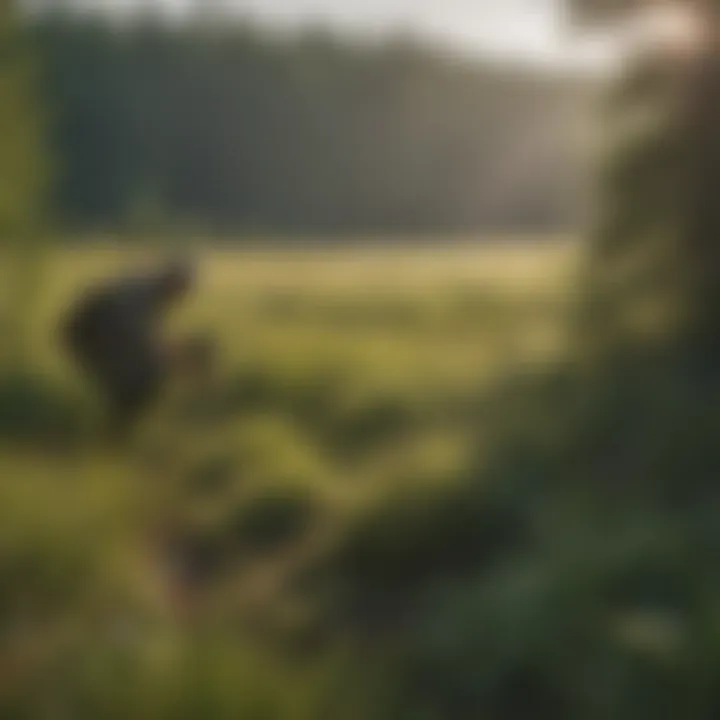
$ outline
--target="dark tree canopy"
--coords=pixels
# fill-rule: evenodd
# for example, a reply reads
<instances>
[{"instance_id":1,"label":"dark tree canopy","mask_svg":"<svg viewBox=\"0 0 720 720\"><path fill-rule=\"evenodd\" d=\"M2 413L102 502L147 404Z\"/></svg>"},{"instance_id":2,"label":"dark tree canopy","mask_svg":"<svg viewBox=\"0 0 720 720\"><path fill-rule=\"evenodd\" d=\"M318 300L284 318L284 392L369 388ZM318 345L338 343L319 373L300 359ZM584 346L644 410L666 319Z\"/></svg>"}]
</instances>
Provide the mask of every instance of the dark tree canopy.
<instances>
[{"instance_id":1,"label":"dark tree canopy","mask_svg":"<svg viewBox=\"0 0 720 720\"><path fill-rule=\"evenodd\" d=\"M36 225L41 209L45 179L45 160L42 139L42 124L34 93L34 76L32 60L26 40L13 5L0 0L0 109L0 164L2 171L0 178L0 242L5 243L19 241L18 236L26 234L32 226Z\"/></svg>"},{"instance_id":2,"label":"dark tree canopy","mask_svg":"<svg viewBox=\"0 0 720 720\"><path fill-rule=\"evenodd\" d=\"M480 229L564 229L573 223L584 178L579 144L573 141L588 105L587 81L453 59L400 39L372 47L348 44L319 33L281 39L244 25L167 27L149 18L121 30L88 18L81 21L44 16L35 29L45 54L46 96L54 122L53 147L61 166L55 201L58 216L72 227L116 228L150 217L179 226L227 230L405 232L472 231Z\"/></svg>"},{"instance_id":3,"label":"dark tree canopy","mask_svg":"<svg viewBox=\"0 0 720 720\"><path fill-rule=\"evenodd\" d=\"M646 9L665 4L684 5L694 6L700 10L705 10L720 7L718 0L568 0L571 12L579 24L589 24L600 23L615 20L629 11Z\"/></svg>"},{"instance_id":4,"label":"dark tree canopy","mask_svg":"<svg viewBox=\"0 0 720 720\"><path fill-rule=\"evenodd\" d=\"M581 24L601 22L611 20L617 17L624 12L638 6L640 0L569 0L571 10L575 19Z\"/></svg>"}]
</instances>

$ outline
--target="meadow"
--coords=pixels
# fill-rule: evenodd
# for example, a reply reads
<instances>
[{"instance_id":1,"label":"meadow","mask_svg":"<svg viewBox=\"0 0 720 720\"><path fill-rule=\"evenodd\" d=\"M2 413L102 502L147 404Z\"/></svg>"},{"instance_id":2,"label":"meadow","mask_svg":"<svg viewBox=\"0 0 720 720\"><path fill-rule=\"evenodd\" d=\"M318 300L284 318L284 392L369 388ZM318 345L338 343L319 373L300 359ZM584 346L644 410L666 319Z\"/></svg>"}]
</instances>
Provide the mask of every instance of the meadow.
<instances>
[{"instance_id":1,"label":"meadow","mask_svg":"<svg viewBox=\"0 0 720 720\"><path fill-rule=\"evenodd\" d=\"M720 399L720 381L698 358L641 344L599 355L577 351L581 248L569 240L519 240L438 247L380 244L344 248L200 249L198 287L168 325L169 336L205 333L218 343L217 367L203 382L177 382L126 447L106 443L97 399L58 348L56 327L75 296L98 281L159 260L163 251L100 244L55 250L46 260L41 293L28 316L28 363L0 382L0 716L11 719L326 720L490 720L714 717L716 691L712 671L720 659L715 478L720 469L714 408Z\"/></svg>"},{"instance_id":2,"label":"meadow","mask_svg":"<svg viewBox=\"0 0 720 720\"><path fill-rule=\"evenodd\" d=\"M333 647L344 635L331 623L316 621L321 604L296 591L307 569L325 564L353 531L393 497L452 486L476 461L485 441L477 407L484 393L506 375L551 362L563 351L564 321L578 250L566 241L407 247L377 244L368 248L289 250L204 250L198 254L198 288L173 321L170 332L202 331L217 339L219 363L209 384L172 394L143 427L131 450L108 449L97 437L101 416L89 389L58 348L56 327L73 298L88 285L155 261L161 254L107 245L59 250L46 260L41 296L32 307L32 365L25 378L5 382L2 421L0 571L3 575L4 639L0 647L0 698L20 717L46 717L41 701L62 707L54 717L70 717L75 703L98 703L123 717L112 671L102 666L119 652L117 642L141 664L158 652L170 681L176 681L189 627L213 625L242 632L242 641L226 650L235 658L247 644L307 639L322 630ZM63 665L74 656L97 665L98 679ZM178 702L182 692L165 687L164 703ZM34 693L38 683L50 684L42 699ZM277 710L263 717L297 717ZM279 701L272 691L261 702ZM156 717L176 717L168 708Z\"/></svg>"}]
</instances>

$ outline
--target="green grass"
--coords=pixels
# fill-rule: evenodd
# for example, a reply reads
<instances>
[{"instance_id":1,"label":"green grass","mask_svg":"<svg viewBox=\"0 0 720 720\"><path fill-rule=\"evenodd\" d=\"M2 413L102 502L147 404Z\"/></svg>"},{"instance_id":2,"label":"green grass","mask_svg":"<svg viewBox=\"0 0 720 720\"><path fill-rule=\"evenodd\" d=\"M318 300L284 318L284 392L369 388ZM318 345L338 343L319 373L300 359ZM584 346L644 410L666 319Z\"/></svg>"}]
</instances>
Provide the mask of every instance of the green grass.
<instances>
[{"instance_id":1,"label":"green grass","mask_svg":"<svg viewBox=\"0 0 720 720\"><path fill-rule=\"evenodd\" d=\"M427 249L348 249L310 252L204 251L197 292L172 320L169 333L208 332L220 343L219 366L206 387L175 387L124 450L102 442L99 410L89 390L58 350L53 331L70 301L84 287L150 255L103 247L58 251L51 260L30 329L34 350L28 369L0 379L0 718L197 720L204 717L254 720L462 720L466 718L576 720L716 717L720 702L715 675L720 655L720 575L717 571L720 372L688 346L622 342L572 332L570 317L579 318L578 249L561 243Z\"/></svg>"},{"instance_id":2,"label":"green grass","mask_svg":"<svg viewBox=\"0 0 720 720\"><path fill-rule=\"evenodd\" d=\"M328 673L318 670L320 679L287 681L286 650L275 652L276 644L319 642L332 657L342 650L344 634L322 612L322 581L313 579L314 568L375 563L371 576L384 572L375 553L394 541L367 534L367 523L398 503L399 542L423 544L423 498L443 497L475 467L494 428L480 410L482 397L512 372L548 365L566 353L565 315L572 305L572 278L578 253L565 242L437 249L347 249L328 251L203 251L197 291L173 321L171 332L205 330L217 338L221 354L216 376L185 414L169 398L142 430L132 451L118 452L97 441L98 416L89 391L59 351L54 330L72 298L88 284L153 258L141 252L104 247L58 251L50 260L32 329L34 371L43 381L26 391L9 382L6 406L23 406L23 433L16 416L0 411L0 430L7 425L0 457L0 570L5 588L3 626L9 637L29 625L28 639L0 643L0 662L16 669L0 686L7 717L44 717L43 702L58 705L60 717L108 717L109 707L119 717L200 717L204 701L213 717L321 718L324 713L312 704L327 701ZM167 553L188 565L196 580L196 625L188 626L174 601ZM195 632L213 647L206 665L208 687L188 696L199 708L182 710L184 662L195 657ZM241 692L233 688L227 665L259 647L270 656L268 670L255 669ZM74 657L95 667L95 679L62 666ZM131 662L140 668L116 677L113 663ZM407 553L398 548L396 563L406 563ZM117 627L123 639L119 650L112 635ZM133 688L121 702L118 686ZM48 686L39 697L32 692L38 683Z\"/></svg>"}]
</instances>

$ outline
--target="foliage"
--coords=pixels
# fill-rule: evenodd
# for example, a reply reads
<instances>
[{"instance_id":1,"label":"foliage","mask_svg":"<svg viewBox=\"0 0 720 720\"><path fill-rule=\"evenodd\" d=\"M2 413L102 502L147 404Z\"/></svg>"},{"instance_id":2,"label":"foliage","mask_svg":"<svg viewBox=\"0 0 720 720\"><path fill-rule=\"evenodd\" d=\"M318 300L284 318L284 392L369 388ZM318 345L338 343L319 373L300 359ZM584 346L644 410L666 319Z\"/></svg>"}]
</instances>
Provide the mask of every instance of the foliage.
<instances>
[{"instance_id":1,"label":"foliage","mask_svg":"<svg viewBox=\"0 0 720 720\"><path fill-rule=\"evenodd\" d=\"M570 8L574 18L579 24L606 22L616 19L620 15L638 5L632 0L569 0Z\"/></svg>"},{"instance_id":2,"label":"foliage","mask_svg":"<svg viewBox=\"0 0 720 720\"><path fill-rule=\"evenodd\" d=\"M0 129L0 159L3 169L0 191L0 233L4 245L14 241L18 235L37 230L40 216L40 203L44 190L46 163L41 138L41 119L37 112L32 91L32 67L29 61L27 42L24 34L18 24L13 4L6 1L0 5L0 45L2 52L0 63Z\"/></svg>"},{"instance_id":3,"label":"foliage","mask_svg":"<svg viewBox=\"0 0 720 720\"><path fill-rule=\"evenodd\" d=\"M6 712L37 713L49 702L67 715L95 713L165 718L223 716L396 718L523 717L529 713L548 718L635 718L649 708L658 717L712 718L718 701L712 672L717 656L716 490L719 375L690 352L618 351L593 364L575 346L555 345L549 365L535 349L503 351L501 328L527 338L541 321L560 326L569 295L560 251L504 250L504 279L496 291L459 289L472 253L432 265L433 285L398 287L384 297L380 280L394 261L409 271L424 262L421 251L364 262L363 278L357 277L358 255L298 260L220 253L191 321L220 323L225 369L201 399L200 416L176 418L174 406L165 408L130 456L102 449L87 432L74 454L30 456L16 448L0 455L6 535L0 534L0 573L5 573L7 635L1 654L19 668L20 679L1 693ZM386 445L354 435L350 455L335 427L351 426L371 407L404 409L383 431L395 439ZM267 267L285 292L303 301L295 313L268 311ZM46 304L56 310L80 280L66 275ZM363 321L341 334L335 306L350 308ZM94 275L108 267L74 253L64 260ZM478 286L485 266L500 267L487 248L475 256ZM534 283L524 277L513 293L510 279L524 261L536 272ZM46 366L47 385L66 388L61 364ZM377 307L413 307L390 322ZM355 284L337 281L351 267ZM28 627L42 631L42 643L28 635ZM53 314L36 327L42 337ZM30 447L45 448L39 433Z\"/></svg>"},{"instance_id":4,"label":"foliage","mask_svg":"<svg viewBox=\"0 0 720 720\"><path fill-rule=\"evenodd\" d=\"M0 248L4 259L3 293L0 299L0 321L5 339L4 359L18 365L27 358L22 355L27 350L24 332L27 318L36 294L42 268L40 238L44 229L48 158L44 144L43 121L35 94L35 74L26 33L18 20L15 3L4 0L0 5L0 167Z\"/></svg>"},{"instance_id":5,"label":"foliage","mask_svg":"<svg viewBox=\"0 0 720 720\"><path fill-rule=\"evenodd\" d=\"M582 290L536 247L503 251L506 265L464 249L449 272L437 255L424 267L418 250L369 262L367 255L293 260L218 252L200 305L186 322L204 322L225 338L222 370L180 414L170 401L127 456L87 439L79 454L59 458L8 450L0 456L2 621L0 690L3 716L195 718L448 718L630 720L639 717L709 719L717 717L720 601L718 509L720 371L717 362L714 243L716 236L715 94L683 94L677 108L673 73L645 65L613 99L621 141L609 156L604 179L606 200ZM48 284L37 336L42 339L84 273L94 276L116 265L101 254L102 266L78 255L56 258L57 285ZM49 392L33 382L21 386L20 404L41 429ZM661 303L652 331L624 322L646 296ZM61 366L40 353L52 388L67 380ZM701 66L699 87L706 91L717 80L717 62ZM566 316L583 316L582 332L567 333ZM636 272L618 272L629 257ZM517 270L522 256L533 273Z\"/></svg>"},{"instance_id":6,"label":"foliage","mask_svg":"<svg viewBox=\"0 0 720 720\"><path fill-rule=\"evenodd\" d=\"M209 27L203 24L171 27L139 18L121 30L98 19L42 15L34 29L46 66L44 96L53 119L52 152L62 159L55 195L55 210L71 228L180 232L198 228L219 233L262 232L300 233L459 232L493 228L532 229L566 227L573 222L584 175L577 132L590 90L586 81L446 57L403 39L365 47L313 33L280 39L245 24Z\"/></svg>"},{"instance_id":7,"label":"foliage","mask_svg":"<svg viewBox=\"0 0 720 720\"><path fill-rule=\"evenodd\" d=\"M26 372L17 374L5 373L0 377L0 435L4 440L23 441L37 441L42 439L59 444L78 440L82 434L84 422L83 417L86 411L79 399L45 378Z\"/></svg>"},{"instance_id":8,"label":"foliage","mask_svg":"<svg viewBox=\"0 0 720 720\"><path fill-rule=\"evenodd\" d=\"M718 308L715 243L720 221L714 197L718 182L718 142L714 128L718 112L716 91L719 81L716 47L700 39L684 57L659 47L648 50L633 61L612 92L604 118L609 140L600 183L602 213L591 243L588 272L586 315L583 321L590 335L600 342L648 342L695 344L699 353L714 353ZM699 8L695 12L713 12Z\"/></svg>"},{"instance_id":9,"label":"foliage","mask_svg":"<svg viewBox=\"0 0 720 720\"><path fill-rule=\"evenodd\" d=\"M210 324L222 339L223 366L212 387L188 405L171 396L128 453L104 446L91 405L85 405L54 345L46 345L61 310L88 278L112 272L118 262L111 254L59 251L52 258L53 275L34 328L39 374L7 382L2 403L0 478L4 534L0 531L0 571L5 589L0 659L18 669L12 680L0 685L3 716L38 716L50 705L61 716L225 717L379 717L401 681L390 650L377 643L368 662L351 638L358 631L383 629L413 596L421 597L445 557L457 550L463 555L446 573L475 565L475 553L489 537L502 535L502 520L489 514L487 527L472 527L481 503L458 506L456 488L474 450L477 390L507 359L498 328L520 334L540 321L555 324L553 305L541 284L564 264L565 248L522 249L463 251L441 258L418 251L367 257L360 249L330 258L209 252L199 302L179 324ZM522 300L503 297L512 282L504 279L498 292L457 286L471 259L477 276L521 275ZM398 267L433 277L438 286L399 287ZM295 297L296 311L278 307L276 295ZM390 442L366 434L380 420ZM268 289L264 274L270 272L282 288ZM355 322L342 333L349 312Z\"/></svg>"}]
</instances>

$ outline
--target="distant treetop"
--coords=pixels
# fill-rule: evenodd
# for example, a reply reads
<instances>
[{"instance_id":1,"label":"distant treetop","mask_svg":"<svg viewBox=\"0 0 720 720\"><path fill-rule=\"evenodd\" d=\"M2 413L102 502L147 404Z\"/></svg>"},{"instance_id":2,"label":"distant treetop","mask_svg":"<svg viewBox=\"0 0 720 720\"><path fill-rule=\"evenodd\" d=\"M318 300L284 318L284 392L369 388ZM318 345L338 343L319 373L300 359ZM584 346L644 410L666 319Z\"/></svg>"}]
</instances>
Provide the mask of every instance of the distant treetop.
<instances>
[{"instance_id":1,"label":"distant treetop","mask_svg":"<svg viewBox=\"0 0 720 720\"><path fill-rule=\"evenodd\" d=\"M568 0L573 16L579 24L596 24L616 20L630 11L650 8L654 6L669 5L685 5L691 3L699 5L708 4L720 4L715 0Z\"/></svg>"},{"instance_id":2,"label":"distant treetop","mask_svg":"<svg viewBox=\"0 0 720 720\"><path fill-rule=\"evenodd\" d=\"M568 0L573 19L579 24L584 25L604 22L614 19L623 13L631 9L639 4L639 0Z\"/></svg>"}]
</instances>

